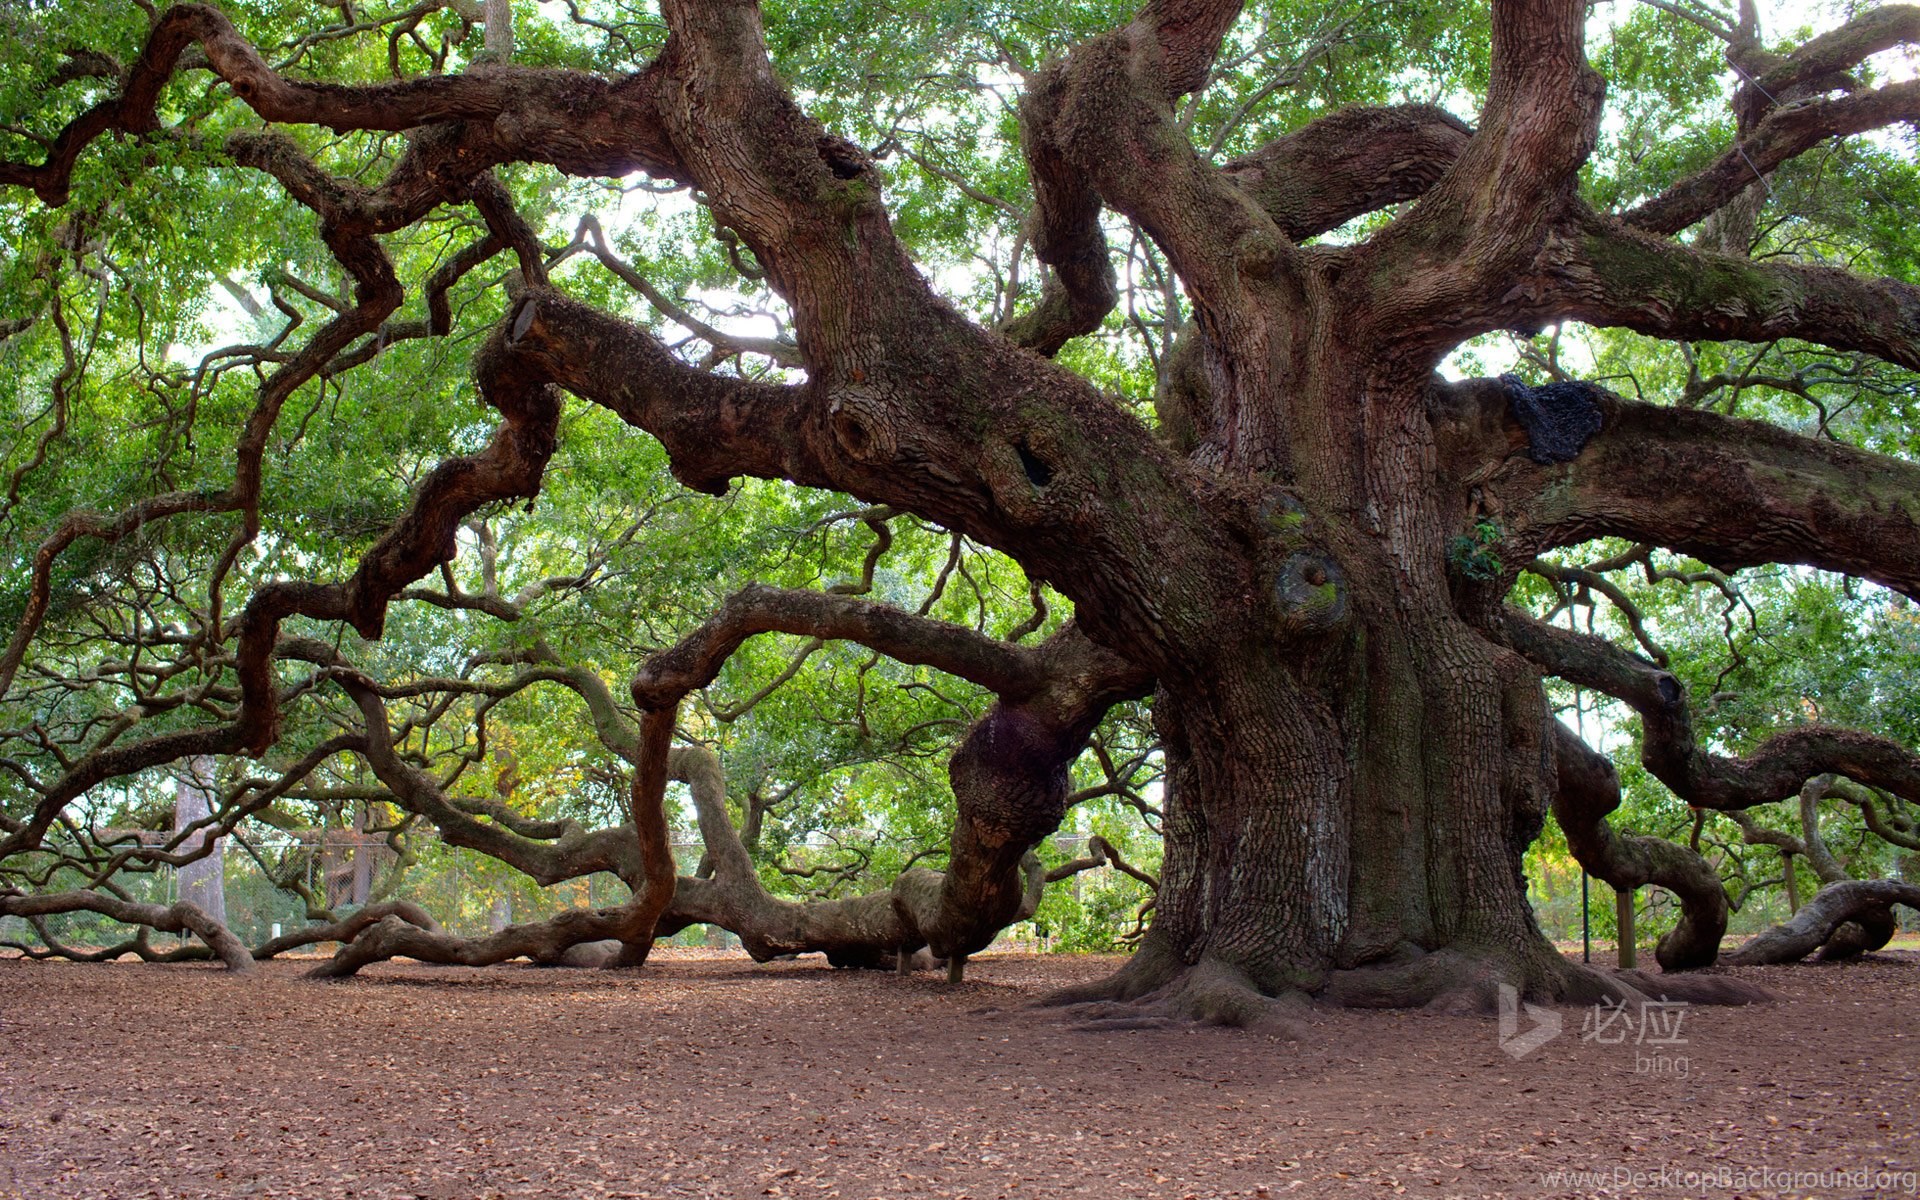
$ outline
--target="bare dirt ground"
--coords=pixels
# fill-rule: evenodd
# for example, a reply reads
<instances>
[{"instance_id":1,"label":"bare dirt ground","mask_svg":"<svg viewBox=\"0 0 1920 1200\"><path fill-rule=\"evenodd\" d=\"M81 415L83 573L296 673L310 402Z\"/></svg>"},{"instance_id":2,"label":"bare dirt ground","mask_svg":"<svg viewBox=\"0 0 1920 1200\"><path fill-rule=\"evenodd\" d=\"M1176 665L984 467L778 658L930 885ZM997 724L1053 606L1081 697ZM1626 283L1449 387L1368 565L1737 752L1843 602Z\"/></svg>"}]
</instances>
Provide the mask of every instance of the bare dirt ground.
<instances>
[{"instance_id":1,"label":"bare dirt ground","mask_svg":"<svg viewBox=\"0 0 1920 1200\"><path fill-rule=\"evenodd\" d=\"M1326 1011L1301 1043L1224 1030L1076 1031L1058 1017L1020 1010L1048 989L1108 972L1115 960L1008 955L973 960L966 984L728 958L659 958L638 974L500 967L477 970L385 965L343 985L303 982L298 964L272 963L251 983L206 966L72 965L0 959L0 1198L269 1197L943 1197L1590 1196L1881 1196L1920 1193L1920 953L1899 950L1848 966L1746 969L1784 1001L1752 1009L1694 1008L1650 1031L1633 1013L1582 1032L1589 1010L1562 1009L1563 1031L1522 1059L1502 1051L1493 1018Z\"/></svg>"}]
</instances>

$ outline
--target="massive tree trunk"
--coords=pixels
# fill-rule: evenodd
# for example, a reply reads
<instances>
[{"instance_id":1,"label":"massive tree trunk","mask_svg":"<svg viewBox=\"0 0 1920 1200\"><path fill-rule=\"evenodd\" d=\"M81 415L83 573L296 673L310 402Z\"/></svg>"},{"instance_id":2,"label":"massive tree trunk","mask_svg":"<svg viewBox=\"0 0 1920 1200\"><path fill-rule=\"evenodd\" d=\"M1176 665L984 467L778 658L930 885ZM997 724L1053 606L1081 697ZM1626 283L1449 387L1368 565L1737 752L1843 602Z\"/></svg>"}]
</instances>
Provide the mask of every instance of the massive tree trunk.
<instances>
[{"instance_id":1,"label":"massive tree trunk","mask_svg":"<svg viewBox=\"0 0 1920 1200\"><path fill-rule=\"evenodd\" d=\"M1518 860L1541 826L1554 785L1547 707L1537 670L1457 613L1445 540L1464 521L1416 465L1434 460L1432 436L1417 416L1393 460L1337 464L1323 473L1358 485L1350 493L1316 497L1275 489L1251 505L1256 541L1244 567L1252 593L1235 612L1202 618L1177 670L1162 671L1154 708L1168 762L1166 857L1155 924L1131 965L1107 992L1132 999L1192 975L1207 994L1179 1000L1205 1015L1237 1020L1259 1011L1247 998L1305 989L1357 1004L1490 1003L1493 982L1511 982L1542 996L1587 995L1603 986L1568 970L1532 922ZM1401 397L1415 415L1426 411L1425 382Z\"/></svg>"}]
</instances>

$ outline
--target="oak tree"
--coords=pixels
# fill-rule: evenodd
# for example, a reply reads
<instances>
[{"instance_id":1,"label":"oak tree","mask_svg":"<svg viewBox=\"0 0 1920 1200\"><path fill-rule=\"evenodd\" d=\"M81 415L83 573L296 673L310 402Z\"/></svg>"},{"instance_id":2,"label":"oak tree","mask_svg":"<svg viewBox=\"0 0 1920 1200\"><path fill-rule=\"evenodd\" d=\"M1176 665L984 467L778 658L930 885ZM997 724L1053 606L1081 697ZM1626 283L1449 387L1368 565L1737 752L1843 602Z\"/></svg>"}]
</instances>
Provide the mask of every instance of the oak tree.
<instances>
[{"instance_id":1,"label":"oak tree","mask_svg":"<svg viewBox=\"0 0 1920 1200\"><path fill-rule=\"evenodd\" d=\"M166 522L190 526L209 569L177 577L150 555L142 587L183 623L124 608L96 634L130 700L97 707L15 769L0 861L43 852L88 790L197 756L279 761L280 778L237 780L223 813L262 808L334 755L359 759L402 810L543 880L611 869L634 885L630 902L465 940L398 909L360 919L332 973L395 954L475 963L614 940L634 962L654 936L699 920L734 928L758 954L821 950L846 963L974 954L1032 904L1046 874L1029 856L1077 795L1069 770L1114 706L1147 699L1165 768L1164 849L1151 928L1118 975L1071 997L1246 1024L1298 993L1361 1006L1483 1001L1502 982L1537 997L1586 999L1634 988L1563 961L1529 912L1520 858L1552 809L1581 863L1615 885L1671 888L1687 912L1659 950L1669 969L1713 962L1728 914L1720 879L1691 848L1613 831L1617 771L1550 712L1543 679L1596 689L1638 712L1645 769L1693 807L1736 811L1786 798L1828 773L1920 802L1920 754L1891 736L1806 722L1733 754L1695 737L1690 693L1662 663L1539 619L1508 601L1521 570L1600 537L1733 570L1796 563L1920 595L1920 471L1906 458L1720 411L1696 394L1630 398L1569 372L1449 380L1439 369L1478 338L1575 322L1667 342L1819 347L1920 369L1920 290L1769 241L1774 187L1816 150L1920 116L1920 83L1875 81L1871 59L1920 37L1920 9L1890 5L1792 45L1763 42L1754 9L1654 4L1698 95L1731 66L1730 118L1594 165L1603 138L1660 138L1644 106L1615 111L1587 49L1589 9L1567 0L1494 0L1485 12L1369 11L1370 31L1434 48L1442 101L1303 105L1277 128L1247 119L1311 69L1359 60L1372 43L1278 5L1244 17L1239 0L1154 0L1123 14L1085 5L944 4L890 32L860 6L664 0L651 15L568 5L593 42L515 47L509 5L424 2L392 11L343 2L338 23L290 34L304 16L189 3L99 22L94 42L62 46L38 108L14 84L1 169L23 297L8 329L39 349L37 425L11 451L13 497L46 502L32 537L9 544L24 579L0 684L49 711L100 677L27 671L110 550ZM686 489L724 497L745 477L854 496L878 539L903 514L997 551L1071 603L1071 618L991 633L875 597L872 570L836 589L748 584L661 645L635 646L626 698L606 686L601 661L533 638L491 661L520 673L441 694L567 687L627 771L628 824L589 829L458 796L420 762L388 706L424 690L341 648L346 630L374 643L402 603L472 610L509 622L580 579L558 573L500 588L485 518L541 496L582 411L653 438ZM756 634L850 643L969 682L991 698L950 753L955 816L945 870L914 867L865 897L796 904L768 895L732 827L712 752L673 742L683 707ZM144 346L141 287L204 288L175 249L257 237L257 212L306 211L344 289L271 265L260 278L287 321L272 338L122 399L86 453L145 472L139 492L99 506L83 477L36 492L45 460L85 474L69 433L103 328ZM785 327L750 337L650 284L594 221L557 249L529 216L562 181L620 180L696 196L701 253L776 297ZM379 413L420 409L408 435L440 439L445 459L403 482L344 460L374 535L337 567L299 544L290 446ZM927 55L943 36L995 49L956 90L1015 94L1003 123L923 100L876 141L858 49L894 37ZM1039 286L976 270L949 296L923 268L926 180L1020 223L1011 264L1038 260ZM469 358L487 428L379 375L413 342ZM691 351L559 268L591 255L708 348ZM670 776L690 783L709 853L707 870L676 880L663 801ZM1125 319L1153 367L1152 412L1119 396L1097 342ZM173 461L198 404L227 405L224 476ZM1019 154L935 153L913 131L945 124L947 146L1004 136ZM321 693L338 701L328 734L290 732ZM11 911L53 911L64 892L0 900ZM463 551L484 560L477 592L452 572ZM1609 68L1638 78L1661 71L1612 52Z\"/></svg>"}]
</instances>

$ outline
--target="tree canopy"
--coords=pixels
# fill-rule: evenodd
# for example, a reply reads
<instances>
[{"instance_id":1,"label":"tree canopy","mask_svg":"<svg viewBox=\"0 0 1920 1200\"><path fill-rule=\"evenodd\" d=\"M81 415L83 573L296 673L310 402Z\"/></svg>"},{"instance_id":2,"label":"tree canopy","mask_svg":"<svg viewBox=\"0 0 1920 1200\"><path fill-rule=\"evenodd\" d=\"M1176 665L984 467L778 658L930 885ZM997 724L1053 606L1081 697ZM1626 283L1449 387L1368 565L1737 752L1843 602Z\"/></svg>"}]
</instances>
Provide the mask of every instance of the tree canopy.
<instances>
[{"instance_id":1,"label":"tree canopy","mask_svg":"<svg viewBox=\"0 0 1920 1200\"><path fill-rule=\"evenodd\" d=\"M954 965L1023 918L1098 945L1152 920L1133 965L1086 994L1243 1024L1296 990L1365 1005L1482 997L1496 980L1555 997L1632 991L1559 962L1526 906L1523 856L1566 856L1623 890L1653 883L1678 897L1660 955L1670 969L1714 962L1732 907L1806 883L1838 889L1792 947L1860 950L1920 888L1889 876L1920 846L1915 671L1920 534L1914 42L1920 9L1892 5L1766 26L1754 4L1115 2L387 1L153 6L99 1L0 10L0 205L10 240L1 299L6 644L0 675L0 910L34 922L33 952L73 953L46 919L75 909L196 935L233 966L310 941L346 941L327 974L386 958L641 962L651 941L699 923L728 928L758 956L820 951L840 965L907 965L923 946ZM469 937L398 890L457 850L541 886L617 876L619 896ZM298 900L301 929L255 948L140 881L211 851L221 833ZM381 882L348 914L313 883L327 828L385 845ZM211 762L211 815L167 838L177 779ZM1047 885L1100 866L1110 882L1084 906L1047 898Z\"/></svg>"}]
</instances>

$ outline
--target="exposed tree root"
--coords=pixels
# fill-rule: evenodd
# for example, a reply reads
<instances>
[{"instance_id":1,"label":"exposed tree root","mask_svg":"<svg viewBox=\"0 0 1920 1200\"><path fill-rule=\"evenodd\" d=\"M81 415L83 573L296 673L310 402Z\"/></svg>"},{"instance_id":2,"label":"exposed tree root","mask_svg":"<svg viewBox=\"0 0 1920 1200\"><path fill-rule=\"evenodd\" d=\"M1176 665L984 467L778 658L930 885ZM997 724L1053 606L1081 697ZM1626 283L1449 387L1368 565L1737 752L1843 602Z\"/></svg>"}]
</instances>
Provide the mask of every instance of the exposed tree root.
<instances>
[{"instance_id":1,"label":"exposed tree root","mask_svg":"<svg viewBox=\"0 0 1920 1200\"><path fill-rule=\"evenodd\" d=\"M1416 1008L1449 1013L1495 1013L1504 987L1529 1001L1584 1005L1606 1001L1636 1004L1659 998L1691 1003L1740 1005L1770 1001L1773 994L1755 984L1721 975L1612 972L1569 962L1555 952L1453 947L1426 954L1410 948L1391 962L1330 972L1317 992L1287 991L1276 996L1263 993L1245 970L1211 957L1190 966L1157 949L1151 939L1134 958L1109 978L1062 990L1038 1002L1042 1007L1064 1008L1080 1029L1109 1030L1195 1023L1248 1028L1298 1040L1309 1027L1314 1004L1354 1008Z\"/></svg>"},{"instance_id":2,"label":"exposed tree root","mask_svg":"<svg viewBox=\"0 0 1920 1200\"><path fill-rule=\"evenodd\" d=\"M1149 933L1132 956L1112 976L1058 990L1036 1002L1043 1007L1062 1007L1089 1003L1134 1001L1157 991L1186 969L1187 964L1167 947L1165 940Z\"/></svg>"},{"instance_id":3,"label":"exposed tree root","mask_svg":"<svg viewBox=\"0 0 1920 1200\"><path fill-rule=\"evenodd\" d=\"M1884 946L1894 930L1890 907L1899 903L1920 911L1920 886L1891 879L1847 880L1827 885L1789 921L1758 934L1736 950L1722 957L1722 961L1731 965L1763 965L1796 962L1821 949L1823 960L1851 957Z\"/></svg>"},{"instance_id":4,"label":"exposed tree root","mask_svg":"<svg viewBox=\"0 0 1920 1200\"><path fill-rule=\"evenodd\" d=\"M1157 989L1124 999L1073 999L1075 988L1041 1001L1043 1005L1064 1005L1074 1028L1093 1031L1159 1027L1187 1023L1244 1029L1288 1040L1304 1040L1310 1033L1311 1006L1303 993L1289 992L1276 997L1263 994L1242 970L1220 959L1204 958Z\"/></svg>"},{"instance_id":5,"label":"exposed tree root","mask_svg":"<svg viewBox=\"0 0 1920 1200\"><path fill-rule=\"evenodd\" d=\"M1514 989L1516 997L1537 1002L1588 1005L1603 1002L1636 1003L1648 1000L1683 1000L1694 1004L1736 1005L1769 1002L1773 993L1746 981L1718 975L1609 970L1571 962L1554 952L1519 953L1446 948L1404 964L1335 972L1318 998L1347 1007L1422 1007L1434 1012L1496 1012L1502 985Z\"/></svg>"},{"instance_id":6,"label":"exposed tree root","mask_svg":"<svg viewBox=\"0 0 1920 1200\"><path fill-rule=\"evenodd\" d=\"M1775 993L1757 984L1725 975L1694 971L1672 974L1655 974L1634 970L1614 972L1614 976L1652 999L1682 1001L1698 1005L1735 1006L1772 1002L1778 998Z\"/></svg>"},{"instance_id":7,"label":"exposed tree root","mask_svg":"<svg viewBox=\"0 0 1920 1200\"><path fill-rule=\"evenodd\" d=\"M1517 997L1544 1003L1592 1004L1605 1000L1628 1002L1644 999L1639 989L1615 975L1569 962L1545 946L1529 949L1449 947L1396 963L1366 966L1333 972L1318 998L1341 1007L1376 1008L1421 1008L1438 1012L1496 1012L1502 986L1513 988Z\"/></svg>"}]
</instances>

